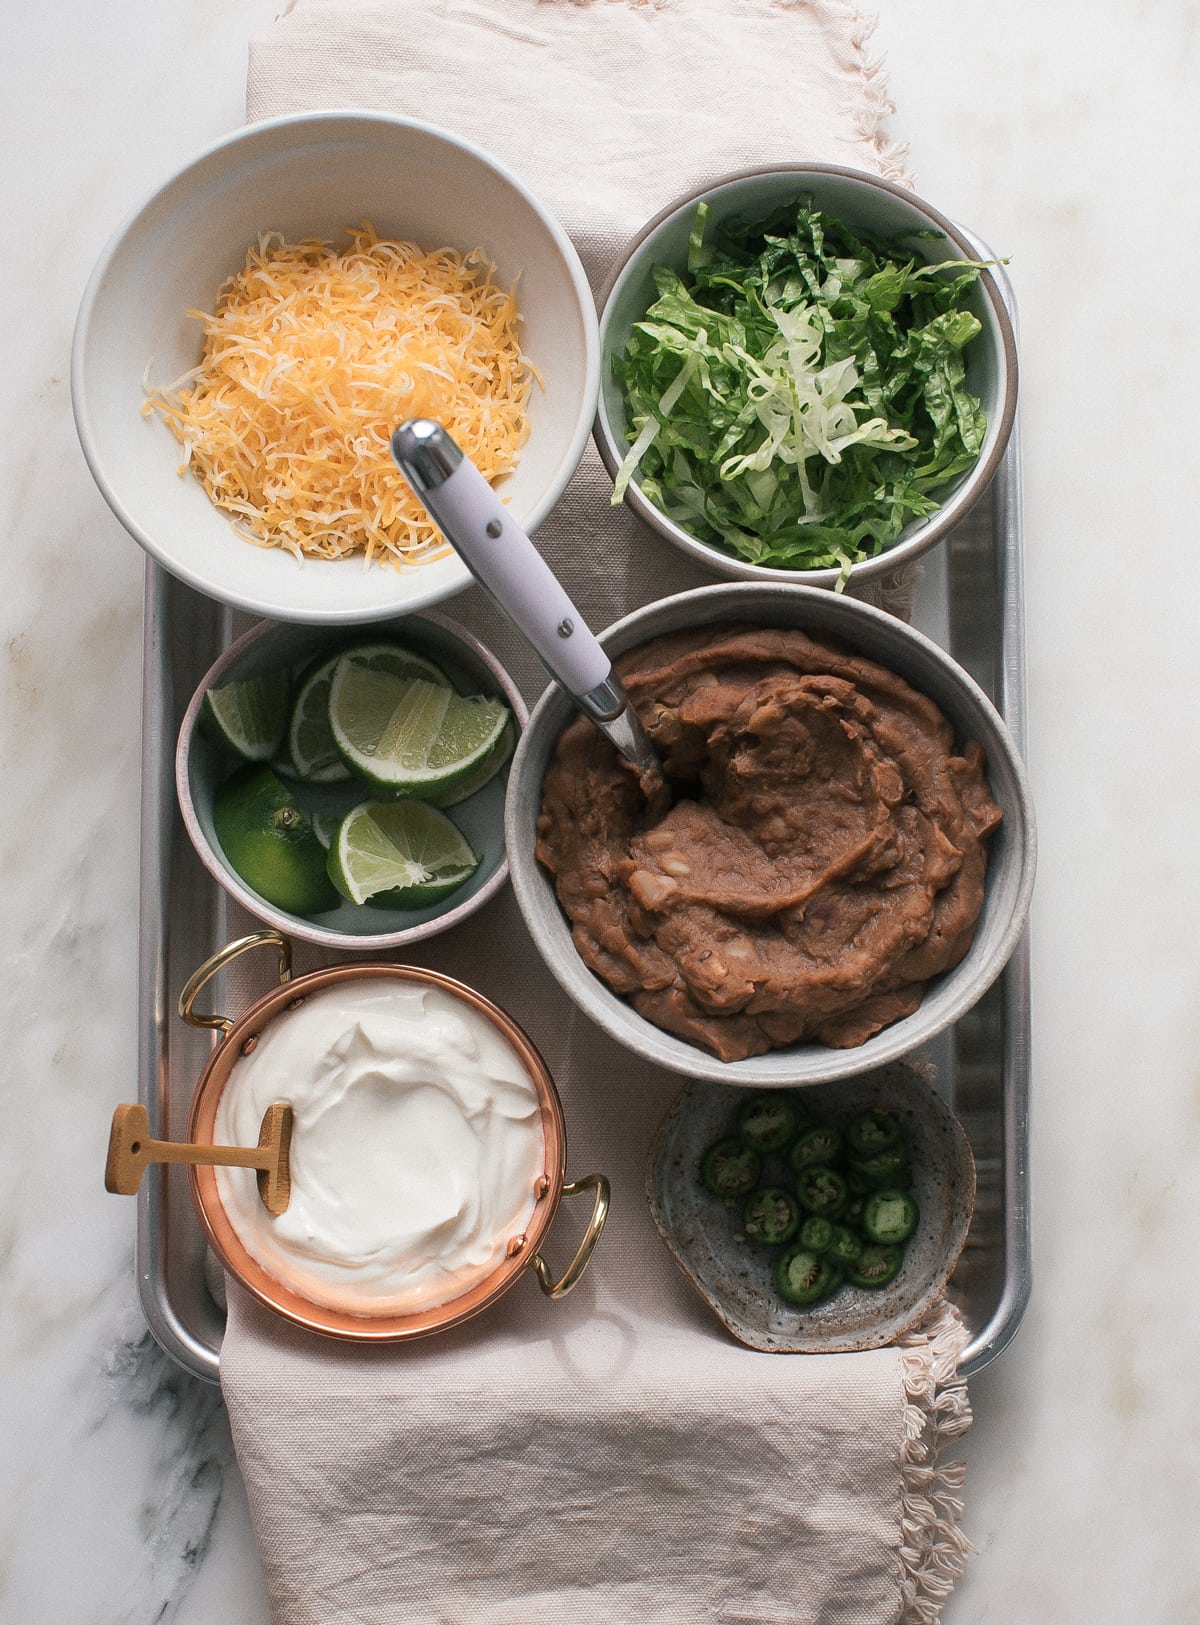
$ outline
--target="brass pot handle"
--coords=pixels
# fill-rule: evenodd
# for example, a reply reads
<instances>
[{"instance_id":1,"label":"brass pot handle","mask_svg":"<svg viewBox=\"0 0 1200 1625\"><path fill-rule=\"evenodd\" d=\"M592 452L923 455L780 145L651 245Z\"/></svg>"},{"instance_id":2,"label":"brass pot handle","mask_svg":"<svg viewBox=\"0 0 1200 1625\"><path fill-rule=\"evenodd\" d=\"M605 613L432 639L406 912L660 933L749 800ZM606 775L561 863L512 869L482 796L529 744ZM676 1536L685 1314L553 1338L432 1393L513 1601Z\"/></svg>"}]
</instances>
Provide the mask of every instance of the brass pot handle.
<instances>
[{"instance_id":1,"label":"brass pot handle","mask_svg":"<svg viewBox=\"0 0 1200 1625\"><path fill-rule=\"evenodd\" d=\"M197 1012L194 1007L195 999L207 983L229 964L243 954L260 946L272 945L278 949L278 978L281 985L291 978L291 946L289 940L276 930L266 929L229 943L211 956L190 976L179 997L178 1010L182 1020L195 1027L216 1029L226 1034L233 1025L233 1019L216 1014L206 1015Z\"/></svg>"},{"instance_id":2,"label":"brass pot handle","mask_svg":"<svg viewBox=\"0 0 1200 1625\"><path fill-rule=\"evenodd\" d=\"M535 1254L531 1263L542 1291L551 1299L561 1299L571 1291L586 1269L606 1221L610 1200L610 1183L604 1175L592 1174L576 1182L562 1185L562 1197L571 1197L589 1189L596 1190L594 1207L585 1232L575 1256L558 1282L554 1281L551 1273L540 1254Z\"/></svg>"}]
</instances>

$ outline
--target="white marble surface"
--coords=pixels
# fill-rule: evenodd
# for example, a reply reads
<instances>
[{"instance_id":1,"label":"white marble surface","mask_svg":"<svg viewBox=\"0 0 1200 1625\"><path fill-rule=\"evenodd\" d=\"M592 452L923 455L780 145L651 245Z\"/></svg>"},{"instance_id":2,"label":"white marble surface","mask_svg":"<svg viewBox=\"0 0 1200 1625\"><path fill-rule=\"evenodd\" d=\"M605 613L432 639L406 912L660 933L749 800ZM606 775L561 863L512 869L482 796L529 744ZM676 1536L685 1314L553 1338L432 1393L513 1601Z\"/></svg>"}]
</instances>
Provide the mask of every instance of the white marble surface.
<instances>
[{"instance_id":1,"label":"white marble surface","mask_svg":"<svg viewBox=\"0 0 1200 1625\"><path fill-rule=\"evenodd\" d=\"M966 1528L980 1550L946 1611L947 1624L1166 1625L1200 1618L1195 1260L1200 1242L1200 957L1192 849L1200 782L1195 695L1200 686L1200 555L1193 548L1198 345L1193 91L1200 67L1200 15L1191 0L1164 0L1137 18L1119 1L879 0L874 49L887 59L898 138L909 142L921 190L1006 252L1021 303L1032 772L1040 812L1041 862L1034 921L1035 1294L1019 1338L973 1385ZM218 1394L172 1367L146 1335L132 1277L132 1205L104 1195L99 1177L111 1106L134 1090L141 557L93 490L71 427L66 366L75 307L92 262L114 225L165 173L240 120L247 35L270 20L278 0L61 0L10 14L2 81L7 220L2 506L4 969L1 985L7 1104L0 1203L0 1619L7 1625L266 1622L266 1604Z\"/></svg>"}]
</instances>

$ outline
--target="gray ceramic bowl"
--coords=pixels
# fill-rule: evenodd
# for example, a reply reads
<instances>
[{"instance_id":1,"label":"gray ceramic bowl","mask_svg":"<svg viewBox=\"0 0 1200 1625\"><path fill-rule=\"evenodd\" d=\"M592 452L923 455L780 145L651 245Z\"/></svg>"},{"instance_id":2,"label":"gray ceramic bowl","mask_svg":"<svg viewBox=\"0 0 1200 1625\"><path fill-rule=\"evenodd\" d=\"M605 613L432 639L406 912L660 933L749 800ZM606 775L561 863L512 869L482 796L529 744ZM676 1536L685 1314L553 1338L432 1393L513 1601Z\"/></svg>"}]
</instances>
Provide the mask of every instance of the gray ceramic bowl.
<instances>
[{"instance_id":1,"label":"gray ceramic bowl","mask_svg":"<svg viewBox=\"0 0 1200 1625\"><path fill-rule=\"evenodd\" d=\"M477 910L504 885L509 875L502 824L507 768L469 798L445 810L482 861L465 884L436 904L412 911L343 902L327 913L306 917L285 911L259 897L231 867L222 850L213 825L213 801L218 788L238 764L212 744L198 725L205 689L285 667L295 675L317 659L353 643L391 639L407 643L437 662L461 692L496 695L507 703L520 730L529 714L517 688L493 654L463 627L437 612L429 611L349 630L266 622L255 626L230 646L203 677L186 709L176 748L176 789L185 827L200 860L214 880L250 913L290 936L328 948L359 951L396 949L444 931ZM374 798L362 784L306 786L300 796L306 811L340 816L356 803Z\"/></svg>"},{"instance_id":2,"label":"gray ceramic bowl","mask_svg":"<svg viewBox=\"0 0 1200 1625\"><path fill-rule=\"evenodd\" d=\"M985 751L992 794L1003 810L1003 821L990 842L986 897L972 946L958 966L928 986L919 1009L852 1050L805 1044L730 1063L647 1022L585 966L574 946L568 921L559 907L551 878L533 854L543 777L557 738L574 713L570 699L559 689L548 690L535 707L512 763L506 805L506 841L515 894L531 935L552 973L585 1013L620 1043L670 1072L757 1088L814 1084L855 1075L915 1051L966 1013L995 981L1016 946L1026 918L1034 880L1036 844L1033 809L1024 768L1002 719L977 685L937 644L891 615L836 593L796 585L727 583L681 593L626 616L600 637L607 651L614 656L673 630L734 622L792 626L835 637L902 676L941 707L961 739L977 739Z\"/></svg>"},{"instance_id":3,"label":"gray ceramic bowl","mask_svg":"<svg viewBox=\"0 0 1200 1625\"><path fill-rule=\"evenodd\" d=\"M690 1282L734 1337L758 1351L784 1353L844 1352L885 1346L916 1325L942 1294L965 1243L974 1205L976 1167L964 1129L936 1090L907 1066L895 1064L858 1078L806 1091L804 1103L818 1118L840 1127L859 1113L882 1108L898 1118L910 1153L919 1224L906 1246L900 1271L887 1287L869 1291L846 1284L828 1299L803 1309L787 1304L774 1288L773 1269L781 1249L757 1246L741 1232L737 1213L703 1187L697 1173L705 1149L728 1134L742 1092L706 1083L692 1083L681 1093L658 1131L647 1160L646 1187L652 1215L666 1246Z\"/></svg>"},{"instance_id":4,"label":"gray ceramic bowl","mask_svg":"<svg viewBox=\"0 0 1200 1625\"><path fill-rule=\"evenodd\" d=\"M734 216L760 218L776 207L810 194L829 216L881 236L897 232L930 232L936 236L912 240L912 251L930 261L986 258L981 245L929 204L906 189L861 171L819 164L794 164L735 174L672 202L642 229L622 255L600 297L601 390L594 430L599 451L613 478L629 447L624 396L612 369L612 357L623 353L632 328L657 296L651 273L656 264L684 272L698 202L708 203L713 224ZM958 478L934 513L910 524L883 554L853 566L852 578L858 585L893 572L939 541L971 508L989 484L1011 435L1017 399L1017 350L1011 321L995 277L985 270L967 302L983 329L968 349L967 388L982 401L989 427L976 465ZM757 566L699 538L667 516L643 493L634 477L624 498L633 511L659 534L716 574L733 578L834 587L840 570L791 570Z\"/></svg>"}]
</instances>

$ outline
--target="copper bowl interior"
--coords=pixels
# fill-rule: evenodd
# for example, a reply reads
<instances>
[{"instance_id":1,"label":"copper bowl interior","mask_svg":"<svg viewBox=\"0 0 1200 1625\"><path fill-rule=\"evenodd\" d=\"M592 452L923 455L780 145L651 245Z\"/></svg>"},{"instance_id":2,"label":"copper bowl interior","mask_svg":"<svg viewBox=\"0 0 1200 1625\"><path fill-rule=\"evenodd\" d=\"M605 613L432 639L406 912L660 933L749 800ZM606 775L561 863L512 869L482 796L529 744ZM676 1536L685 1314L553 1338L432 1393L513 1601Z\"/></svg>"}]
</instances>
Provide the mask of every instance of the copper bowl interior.
<instances>
[{"instance_id":1,"label":"copper bowl interior","mask_svg":"<svg viewBox=\"0 0 1200 1625\"><path fill-rule=\"evenodd\" d=\"M278 985L234 1022L211 1056L197 1084L188 1120L188 1139L197 1143L212 1143L217 1108L235 1062L272 1021L280 1021L309 996L341 980L390 980L434 986L463 1001L495 1026L516 1051L534 1085L539 1102L545 1155L543 1193L532 1192L523 1245L484 1279L458 1297L415 1313L353 1314L311 1301L268 1272L247 1250L225 1212L213 1167L188 1167L189 1186L199 1219L217 1258L253 1297L289 1320L312 1331L348 1340L383 1342L419 1337L455 1326L482 1311L504 1293L534 1258L555 1216L562 1193L566 1163L565 1123L561 1102L549 1070L528 1037L508 1015L472 989L438 973L418 967L387 964L358 964L329 967Z\"/></svg>"}]
</instances>

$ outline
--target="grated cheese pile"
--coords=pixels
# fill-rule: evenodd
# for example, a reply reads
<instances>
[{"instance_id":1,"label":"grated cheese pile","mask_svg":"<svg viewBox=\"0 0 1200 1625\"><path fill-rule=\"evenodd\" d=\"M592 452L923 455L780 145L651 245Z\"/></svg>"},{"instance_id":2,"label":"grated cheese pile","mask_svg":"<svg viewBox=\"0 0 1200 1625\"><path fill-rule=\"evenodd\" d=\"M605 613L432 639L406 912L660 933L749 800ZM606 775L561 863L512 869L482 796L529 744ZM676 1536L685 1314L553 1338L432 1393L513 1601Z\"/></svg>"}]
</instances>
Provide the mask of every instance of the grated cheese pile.
<instances>
[{"instance_id":1,"label":"grated cheese pile","mask_svg":"<svg viewBox=\"0 0 1200 1625\"><path fill-rule=\"evenodd\" d=\"M519 349L519 315L513 292L496 287L484 256L379 239L366 222L342 252L318 239L289 243L278 233L264 233L239 272L221 287L213 314L188 312L205 324L203 362L169 389L148 391L143 414L160 414L185 449L180 474L190 469L243 535L260 545L327 559L363 552L370 561L418 562L446 551L443 540L394 464L388 444L397 424L417 416L438 420L490 481L512 471L528 431L526 409L536 373Z\"/></svg>"}]
</instances>

